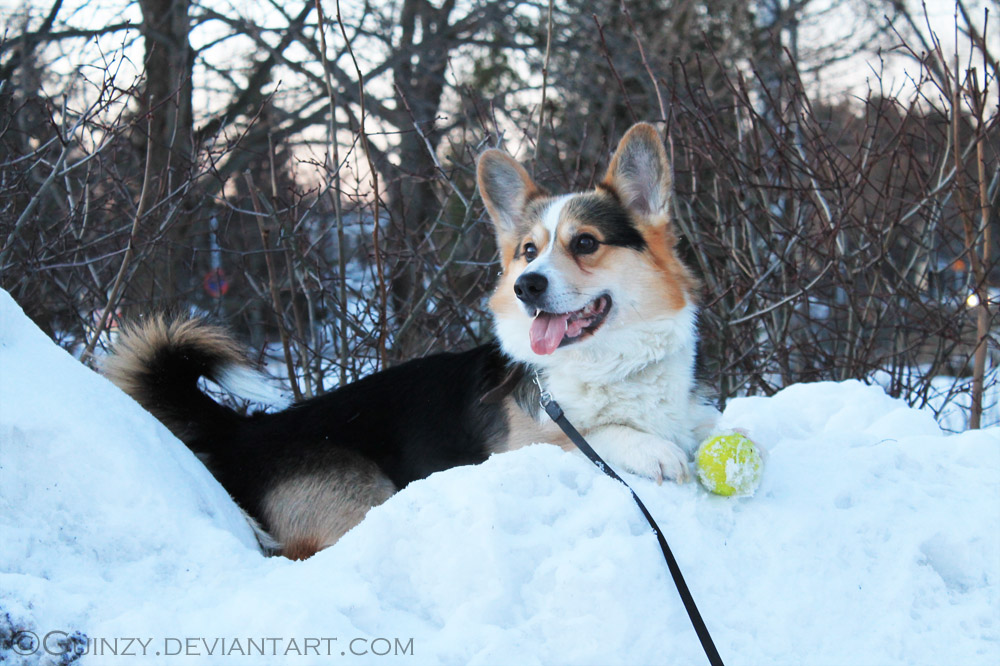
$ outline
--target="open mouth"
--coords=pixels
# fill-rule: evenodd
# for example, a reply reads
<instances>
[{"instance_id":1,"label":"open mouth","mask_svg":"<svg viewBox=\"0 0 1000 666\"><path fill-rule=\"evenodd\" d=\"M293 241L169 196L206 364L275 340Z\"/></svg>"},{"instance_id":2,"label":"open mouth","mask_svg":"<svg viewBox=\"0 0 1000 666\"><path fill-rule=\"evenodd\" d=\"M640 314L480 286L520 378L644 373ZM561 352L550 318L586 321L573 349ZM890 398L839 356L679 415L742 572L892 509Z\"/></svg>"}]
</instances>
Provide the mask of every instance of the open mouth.
<instances>
[{"instance_id":1,"label":"open mouth","mask_svg":"<svg viewBox=\"0 0 1000 666\"><path fill-rule=\"evenodd\" d=\"M541 355L551 354L559 347L577 342L594 333L602 325L611 309L612 299L608 294L602 294L579 310L566 313L552 313L537 311L529 331L531 347L534 353Z\"/></svg>"}]
</instances>

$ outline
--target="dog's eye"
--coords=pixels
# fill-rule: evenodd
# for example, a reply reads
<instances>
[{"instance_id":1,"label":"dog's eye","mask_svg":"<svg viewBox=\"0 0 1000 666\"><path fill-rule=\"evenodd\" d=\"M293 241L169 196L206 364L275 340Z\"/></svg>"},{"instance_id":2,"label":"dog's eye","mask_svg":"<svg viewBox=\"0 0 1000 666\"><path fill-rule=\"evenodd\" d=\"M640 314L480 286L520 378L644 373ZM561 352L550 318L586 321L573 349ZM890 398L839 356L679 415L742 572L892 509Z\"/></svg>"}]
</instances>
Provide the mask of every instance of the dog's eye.
<instances>
[{"instance_id":1,"label":"dog's eye","mask_svg":"<svg viewBox=\"0 0 1000 666\"><path fill-rule=\"evenodd\" d=\"M580 255L590 254L596 251L599 246L599 242L593 235L584 233L577 236L572 240L571 247L573 253Z\"/></svg>"},{"instance_id":2,"label":"dog's eye","mask_svg":"<svg viewBox=\"0 0 1000 666\"><path fill-rule=\"evenodd\" d=\"M537 248L533 243L527 242L523 247L522 252L527 262L531 262L536 258L538 253Z\"/></svg>"}]
</instances>

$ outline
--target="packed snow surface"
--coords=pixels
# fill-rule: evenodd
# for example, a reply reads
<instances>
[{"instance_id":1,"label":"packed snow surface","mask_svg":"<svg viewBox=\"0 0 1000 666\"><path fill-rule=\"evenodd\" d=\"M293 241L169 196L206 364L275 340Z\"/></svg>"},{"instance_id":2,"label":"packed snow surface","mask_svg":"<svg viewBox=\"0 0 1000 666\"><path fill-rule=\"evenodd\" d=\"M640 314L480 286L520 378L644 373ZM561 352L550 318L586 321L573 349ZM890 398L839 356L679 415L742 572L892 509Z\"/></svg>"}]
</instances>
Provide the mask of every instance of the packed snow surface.
<instances>
[{"instance_id":1,"label":"packed snow surface","mask_svg":"<svg viewBox=\"0 0 1000 666\"><path fill-rule=\"evenodd\" d=\"M264 557L236 506L195 457L131 399L47 340L5 292L0 297L0 663L66 663L62 650L86 651L79 663L261 664L380 663L435 664L697 664L706 662L652 534L622 485L604 476L582 457L544 444L494 456L483 465L453 469L412 484L383 505L333 547L304 562ZM944 436L928 413L917 411L860 382L793 385L773 397L731 400L720 428L741 428L766 451L764 480L753 499L713 496L694 483L678 485L628 477L665 532L724 660L733 664L1000 664L1000 429ZM45 644L34 652L33 635Z\"/></svg>"}]
</instances>

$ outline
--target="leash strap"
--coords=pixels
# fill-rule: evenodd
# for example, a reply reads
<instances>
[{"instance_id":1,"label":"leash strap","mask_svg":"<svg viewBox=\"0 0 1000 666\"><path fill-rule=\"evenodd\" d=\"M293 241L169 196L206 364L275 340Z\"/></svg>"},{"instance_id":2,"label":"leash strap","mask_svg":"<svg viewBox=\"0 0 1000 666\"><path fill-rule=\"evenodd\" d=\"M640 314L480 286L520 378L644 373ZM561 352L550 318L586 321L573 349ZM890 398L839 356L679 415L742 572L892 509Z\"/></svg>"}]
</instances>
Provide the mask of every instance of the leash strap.
<instances>
[{"instance_id":1,"label":"leash strap","mask_svg":"<svg viewBox=\"0 0 1000 666\"><path fill-rule=\"evenodd\" d=\"M643 503L631 487L603 460L569 421L556 401L543 389L541 395L541 403L546 412L571 440L602 472L625 485L640 510L655 533L668 567L683 603L711 666L725 666L715 646L670 548L659 527Z\"/></svg>"}]
</instances>

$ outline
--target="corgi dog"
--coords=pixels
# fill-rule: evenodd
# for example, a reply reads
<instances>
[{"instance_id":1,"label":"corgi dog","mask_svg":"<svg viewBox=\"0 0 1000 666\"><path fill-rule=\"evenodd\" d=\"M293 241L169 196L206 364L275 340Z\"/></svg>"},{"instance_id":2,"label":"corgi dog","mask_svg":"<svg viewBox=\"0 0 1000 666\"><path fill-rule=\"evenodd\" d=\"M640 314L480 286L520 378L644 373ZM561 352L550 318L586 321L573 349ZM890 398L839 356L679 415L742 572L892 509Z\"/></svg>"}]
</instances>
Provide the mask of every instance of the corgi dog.
<instances>
[{"instance_id":1,"label":"corgi dog","mask_svg":"<svg viewBox=\"0 0 1000 666\"><path fill-rule=\"evenodd\" d=\"M152 316L124 327L103 371L198 454L235 500L277 542L276 550L292 559L305 558L335 542L370 510L413 481L454 466L479 463L491 455L540 441L575 448L540 408L540 387L549 392L595 449L612 467L656 480L687 481L690 451L712 426L718 413L698 396L694 375L698 283L675 253L676 233L671 221L672 170L658 132L649 124L636 124L622 137L604 178L593 191L553 196L536 184L521 165L501 150L488 150L478 158L478 186L496 233L503 273L490 300L496 341L464 352L438 354L400 364L277 412L243 415L216 402L197 387L203 376L242 396L253 386L253 374L241 349L224 330L201 320Z\"/></svg>"}]
</instances>

